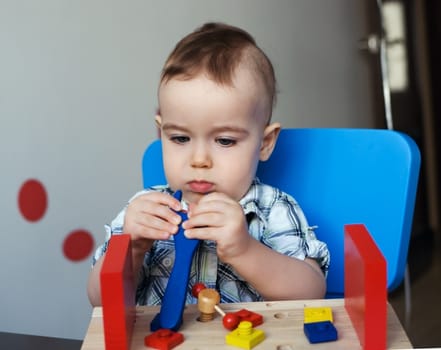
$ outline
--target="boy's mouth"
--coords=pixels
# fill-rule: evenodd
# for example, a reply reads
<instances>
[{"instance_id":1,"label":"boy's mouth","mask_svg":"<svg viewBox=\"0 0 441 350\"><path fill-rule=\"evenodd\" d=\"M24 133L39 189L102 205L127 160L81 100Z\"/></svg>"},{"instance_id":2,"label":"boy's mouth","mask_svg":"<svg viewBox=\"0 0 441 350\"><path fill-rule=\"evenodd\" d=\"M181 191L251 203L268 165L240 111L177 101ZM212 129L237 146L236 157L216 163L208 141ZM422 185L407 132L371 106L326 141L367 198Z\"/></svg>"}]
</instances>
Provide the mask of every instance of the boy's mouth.
<instances>
[{"instance_id":1,"label":"boy's mouth","mask_svg":"<svg viewBox=\"0 0 441 350\"><path fill-rule=\"evenodd\" d=\"M213 183L201 180L196 180L188 182L189 189L193 192L200 193L207 193L213 191L214 187L214 185Z\"/></svg>"}]
</instances>

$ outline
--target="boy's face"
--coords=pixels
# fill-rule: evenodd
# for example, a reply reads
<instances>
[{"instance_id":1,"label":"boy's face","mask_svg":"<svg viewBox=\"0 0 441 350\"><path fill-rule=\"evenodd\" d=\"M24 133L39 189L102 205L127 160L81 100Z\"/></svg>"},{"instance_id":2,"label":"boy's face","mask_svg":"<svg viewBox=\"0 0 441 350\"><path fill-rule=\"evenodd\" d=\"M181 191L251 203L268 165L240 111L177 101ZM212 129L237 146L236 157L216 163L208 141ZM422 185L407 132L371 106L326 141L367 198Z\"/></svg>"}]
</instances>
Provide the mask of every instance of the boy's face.
<instances>
[{"instance_id":1,"label":"boy's face","mask_svg":"<svg viewBox=\"0 0 441 350\"><path fill-rule=\"evenodd\" d=\"M184 199L190 203L197 203L202 196L211 192L221 192L239 201L247 191L255 175L259 159L265 160L270 156L280 128L279 124L267 125L267 101L263 88L255 81L247 70L239 68L235 75L234 86L219 85L201 74L190 80L181 80L173 79L160 85L159 100L161 115L155 118L161 129L164 165L167 180L173 190L182 190Z\"/></svg>"}]
</instances>

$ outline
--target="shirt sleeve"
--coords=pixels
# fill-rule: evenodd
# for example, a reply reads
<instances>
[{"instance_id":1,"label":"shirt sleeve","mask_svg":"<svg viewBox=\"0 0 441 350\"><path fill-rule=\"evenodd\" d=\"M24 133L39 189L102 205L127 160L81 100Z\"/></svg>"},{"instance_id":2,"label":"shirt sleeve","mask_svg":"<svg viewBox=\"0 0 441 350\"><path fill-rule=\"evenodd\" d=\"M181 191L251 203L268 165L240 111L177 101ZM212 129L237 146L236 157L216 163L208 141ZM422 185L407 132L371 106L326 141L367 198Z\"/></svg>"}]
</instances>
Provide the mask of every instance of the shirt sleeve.
<instances>
[{"instance_id":1,"label":"shirt sleeve","mask_svg":"<svg viewBox=\"0 0 441 350\"><path fill-rule=\"evenodd\" d=\"M279 198L273 204L268 214L266 228L263 237L264 243L283 254L300 259L310 258L315 259L326 276L328 271L330 259L330 254L326 243L318 240L314 232L314 228L309 225L305 216L301 208L295 199L281 191Z\"/></svg>"},{"instance_id":2,"label":"shirt sleeve","mask_svg":"<svg viewBox=\"0 0 441 350\"><path fill-rule=\"evenodd\" d=\"M127 205L117 216L111 223L104 226L105 230L105 239L104 243L99 246L96 250L93 256L92 261L92 266L104 255L107 250L110 239L114 234L121 234L123 231L123 226L125 214Z\"/></svg>"}]
</instances>

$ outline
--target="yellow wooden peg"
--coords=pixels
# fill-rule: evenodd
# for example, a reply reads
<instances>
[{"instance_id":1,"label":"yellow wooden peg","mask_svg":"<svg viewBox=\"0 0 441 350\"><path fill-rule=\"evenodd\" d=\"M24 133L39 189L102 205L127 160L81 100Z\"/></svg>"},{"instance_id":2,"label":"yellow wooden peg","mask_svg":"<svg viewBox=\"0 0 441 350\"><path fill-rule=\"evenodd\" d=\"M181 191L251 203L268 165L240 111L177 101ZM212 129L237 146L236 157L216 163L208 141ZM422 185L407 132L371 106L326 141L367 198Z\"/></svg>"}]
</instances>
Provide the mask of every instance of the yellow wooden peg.
<instances>
[{"instance_id":1,"label":"yellow wooden peg","mask_svg":"<svg viewBox=\"0 0 441 350\"><path fill-rule=\"evenodd\" d=\"M265 335L263 331L259 329L254 329L251 322L247 321L242 321L237 328L225 336L225 340L227 345L237 346L249 350L260 343L265 339Z\"/></svg>"}]
</instances>

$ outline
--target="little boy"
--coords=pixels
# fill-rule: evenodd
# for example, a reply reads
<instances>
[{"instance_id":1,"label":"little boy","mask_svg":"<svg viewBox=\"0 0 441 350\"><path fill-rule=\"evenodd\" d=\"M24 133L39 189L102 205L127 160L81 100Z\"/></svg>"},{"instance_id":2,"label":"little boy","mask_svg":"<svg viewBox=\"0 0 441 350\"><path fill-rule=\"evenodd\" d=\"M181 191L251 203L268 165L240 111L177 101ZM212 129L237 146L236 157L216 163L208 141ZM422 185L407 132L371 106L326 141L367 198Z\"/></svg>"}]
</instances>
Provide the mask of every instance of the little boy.
<instances>
[{"instance_id":1,"label":"little boy","mask_svg":"<svg viewBox=\"0 0 441 350\"><path fill-rule=\"evenodd\" d=\"M195 238L202 241L193 259L186 303L197 302L191 294L191 288L197 281L219 291L222 302L242 302L268 300L322 298L325 293L325 277L329 264L329 254L326 244L317 240L300 207L293 198L277 189L261 183L255 176L258 162L267 160L273 151L280 129L280 123L271 122L276 83L272 64L248 33L238 28L219 23L207 23L181 40L167 59L162 73L158 91L159 107L156 123L161 132L164 167L168 184L147 189L137 193L107 229L106 242L95 252L94 265L89 277L88 294L92 305L101 305L99 274L109 239L114 234L127 233L131 235L133 265L137 283L136 300L139 305L160 305L174 261L174 249L173 236L181 224L188 238ZM182 189L183 199L189 205L188 220L182 222L177 212L183 207L171 194Z\"/></svg>"}]
</instances>

